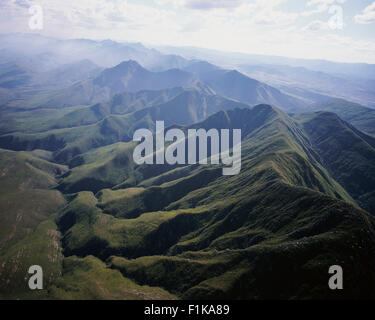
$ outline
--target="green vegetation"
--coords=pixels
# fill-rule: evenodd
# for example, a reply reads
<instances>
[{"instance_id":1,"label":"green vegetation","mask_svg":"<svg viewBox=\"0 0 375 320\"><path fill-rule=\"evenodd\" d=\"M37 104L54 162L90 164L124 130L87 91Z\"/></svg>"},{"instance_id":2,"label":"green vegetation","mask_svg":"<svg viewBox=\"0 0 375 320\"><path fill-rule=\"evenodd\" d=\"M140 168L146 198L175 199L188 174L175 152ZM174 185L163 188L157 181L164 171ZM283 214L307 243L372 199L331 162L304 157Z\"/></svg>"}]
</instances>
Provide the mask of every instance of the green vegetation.
<instances>
[{"instance_id":1,"label":"green vegetation","mask_svg":"<svg viewBox=\"0 0 375 320\"><path fill-rule=\"evenodd\" d=\"M27 274L30 266L37 265L41 266L43 270L43 282L44 287L49 288L52 283L62 275L62 262L63 258L62 251L60 244L60 234L54 221L51 219L42 222L21 239L17 241L14 245L7 247L6 251L2 249L4 253L0 255L0 278L1 288L0 293L5 296L14 299L46 299L48 294L44 291L31 291L28 286L28 280L31 275Z\"/></svg>"},{"instance_id":2,"label":"green vegetation","mask_svg":"<svg viewBox=\"0 0 375 320\"><path fill-rule=\"evenodd\" d=\"M101 300L172 300L177 298L164 290L156 287L142 286L138 285L132 281L123 277L120 272L113 270L107 268L105 264L93 256L89 256L82 259L75 257L71 257L64 259L63 268L64 272L63 276L56 281L49 291L49 299L90 300L96 299Z\"/></svg>"},{"instance_id":3,"label":"green vegetation","mask_svg":"<svg viewBox=\"0 0 375 320\"><path fill-rule=\"evenodd\" d=\"M375 214L375 209L374 205L375 201L374 195L375 183L375 138L367 135L357 130L341 120L336 114L324 112L320 112L313 115L308 115L301 122L302 126L320 157L322 162L331 174L352 196L365 209L374 214Z\"/></svg>"},{"instance_id":4,"label":"green vegetation","mask_svg":"<svg viewBox=\"0 0 375 320\"><path fill-rule=\"evenodd\" d=\"M187 299L213 298L228 299L286 299L359 298L371 295L371 287L367 282L375 276L369 272L373 258L369 258L373 245L368 246L373 240L373 218L349 205L301 188L296 188L280 185L257 195L233 208L220 212L224 219L211 227L197 230L193 239L182 241L170 250L170 256L151 256L130 260L119 257L111 257L111 267L119 270L126 276L132 278L139 282L163 287L169 291ZM325 275L330 265L337 263L343 266L348 272L346 290L338 295L327 288ZM362 278L360 274L369 275Z\"/></svg>"},{"instance_id":5,"label":"green vegetation","mask_svg":"<svg viewBox=\"0 0 375 320\"><path fill-rule=\"evenodd\" d=\"M28 127L23 125L31 115L26 111L20 111L19 123L9 122L9 131L0 136L0 144L19 151L1 150L0 155L0 213L0 281L5 289L0 294L12 298L75 299L258 299L345 298L372 297L375 273L371 271L375 260L372 254L375 248L374 219L358 206L373 212L374 195L372 182L375 140L330 113L321 113L291 117L269 105L248 106L219 96L198 83L193 88L164 90L157 93L145 92L117 95L109 102L90 106L59 109L57 118L52 120L53 111L42 113L39 130L34 122ZM187 165L179 166L157 165L135 165L132 157L135 144L130 141L134 130L141 127L153 129L155 121L163 118L169 125L176 124L185 131L191 128L242 129L242 169L238 176L222 176L222 165ZM39 293L29 292L26 287L27 267L32 264L42 265L47 276L46 290ZM346 291L337 295L326 288L328 266L341 264L346 271Z\"/></svg>"},{"instance_id":6,"label":"green vegetation","mask_svg":"<svg viewBox=\"0 0 375 320\"><path fill-rule=\"evenodd\" d=\"M370 108L365 107L361 105L340 99L332 99L315 104L311 107L311 111L327 111L331 112L336 113L339 117L348 122L360 130L373 135L375 134L375 110Z\"/></svg>"},{"instance_id":7,"label":"green vegetation","mask_svg":"<svg viewBox=\"0 0 375 320\"><path fill-rule=\"evenodd\" d=\"M32 265L40 265L44 267L46 286L61 274L61 262L62 258L60 244L60 235L53 220L53 213L66 202L63 197L58 191L48 189L57 183L55 177L67 171L66 167L54 164L34 157L26 153L0 150L0 294L15 298L36 298L43 294L36 293L32 294L27 286L28 268Z\"/></svg>"},{"instance_id":8,"label":"green vegetation","mask_svg":"<svg viewBox=\"0 0 375 320\"><path fill-rule=\"evenodd\" d=\"M347 97L354 101L373 103L372 81L309 71L300 67L262 65L246 66L246 61L237 54L231 62L251 74L277 84L280 90L248 77L235 70L225 70L203 61L189 60L173 55L165 55L137 44L119 44L112 41L68 40L70 54L66 55L64 42L44 37L11 34L2 36L0 75L0 220L0 299L326 299L375 299L375 111L357 104L323 95ZM235 176L223 176L223 165L135 165L133 134L139 128L154 130L157 120L164 120L166 127L178 128L186 133L190 129L242 129L241 172ZM344 290L330 290L327 285L331 265L341 265L344 270ZM28 288L29 268L34 264L43 268L44 291L32 291ZM320 63L332 73L353 73L353 65ZM105 70L88 60L71 61L84 55L104 65L118 64ZM35 48L31 53L16 53L19 41ZM368 65L354 65L371 79ZM121 62L125 58L135 58L155 71L149 71L133 60ZM317 112L289 115L284 112Z\"/></svg>"},{"instance_id":9,"label":"green vegetation","mask_svg":"<svg viewBox=\"0 0 375 320\"><path fill-rule=\"evenodd\" d=\"M26 150L43 149L55 152L55 160L61 163L68 164L76 156L102 146L106 146L118 142L130 142L136 129L143 128L154 130L156 120L161 119L165 121L166 126L177 124L188 125L202 120L220 110L232 109L237 107L246 108L247 105L218 96L197 85L191 88L186 88L177 96L166 102L129 113L120 114L108 112L102 112L100 116L94 117L87 114L87 109L82 109L66 114L56 121L52 121L48 129L43 128L38 132L27 130L17 131L17 125L7 133L0 136L0 147L15 150ZM90 109L102 108L100 106L94 106ZM161 99L154 99L153 102L157 102Z\"/></svg>"},{"instance_id":10,"label":"green vegetation","mask_svg":"<svg viewBox=\"0 0 375 320\"><path fill-rule=\"evenodd\" d=\"M59 214L58 224L63 233L64 256L84 256L92 255L109 262L111 267L121 271L124 277L135 280L139 284L160 287L182 298L239 298L243 299L286 298L338 298L327 289L325 276L328 266L339 263L352 274L347 281L350 289L339 297L347 298L371 295L371 287L367 278L362 276L373 262L369 256L373 246L374 219L359 209L352 198L339 183L335 181L324 167L317 152L297 124L290 118L275 108L267 106L258 106L254 108L222 112L195 126L241 128L244 135L242 169L238 176L222 177L220 166L184 166L170 169L154 166L136 166L131 168L133 179L125 177L124 188L119 185L113 190L105 189L96 194L81 191ZM108 157L97 156L98 162L112 163L110 155L117 149L107 147ZM93 154L85 154L85 163L95 162ZM80 170L79 165L72 170ZM374 273L366 274L374 278Z\"/></svg>"},{"instance_id":11,"label":"green vegetation","mask_svg":"<svg viewBox=\"0 0 375 320\"><path fill-rule=\"evenodd\" d=\"M95 193L104 188L109 188L121 183L126 180L133 178L134 167L133 156L134 143L118 143L104 147L99 148L81 155L79 155L72 159L71 164L73 167L68 175L57 188L66 193L73 193L81 191L91 191Z\"/></svg>"}]
</instances>

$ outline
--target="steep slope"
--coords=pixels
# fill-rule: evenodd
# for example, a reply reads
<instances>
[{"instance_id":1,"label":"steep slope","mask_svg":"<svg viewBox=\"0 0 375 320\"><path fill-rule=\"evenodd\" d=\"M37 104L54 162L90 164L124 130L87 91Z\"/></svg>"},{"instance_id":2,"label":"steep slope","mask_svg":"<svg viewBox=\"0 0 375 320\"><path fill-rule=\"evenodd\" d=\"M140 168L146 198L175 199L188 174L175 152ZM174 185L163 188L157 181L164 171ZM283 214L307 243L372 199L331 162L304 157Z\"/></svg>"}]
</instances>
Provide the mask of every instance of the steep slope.
<instances>
[{"instance_id":1,"label":"steep slope","mask_svg":"<svg viewBox=\"0 0 375 320\"><path fill-rule=\"evenodd\" d=\"M196 126L204 128L241 128L243 132L243 149L242 170L238 176L222 176L221 166L140 166L133 168L134 176L121 189L100 191L96 196L87 192L79 193L69 205L60 212L57 222L63 234L64 255L85 257L89 254L110 262L112 268L143 285L159 286L183 298L263 299L268 298L342 298L374 296L375 276L370 267L374 262L374 219L356 206L351 198L320 164L318 156L303 133L287 115L272 106L261 105L250 109L239 109L219 112ZM335 264L342 265L347 274L345 291L341 292L330 291L327 285L328 267Z\"/></svg>"},{"instance_id":2,"label":"steep slope","mask_svg":"<svg viewBox=\"0 0 375 320\"><path fill-rule=\"evenodd\" d=\"M371 134L375 135L375 110L363 106L355 103L350 102L340 99L329 99L312 105L308 108L312 111L327 111L331 112L336 113L339 117L348 122L360 130L365 132Z\"/></svg>"},{"instance_id":3,"label":"steep slope","mask_svg":"<svg viewBox=\"0 0 375 320\"><path fill-rule=\"evenodd\" d=\"M219 112L200 124L193 125L192 128L203 128L207 130L214 128L220 129L229 128L242 128L242 134L243 163L241 175L245 174L246 165L250 165L249 170L254 170L253 165L268 166L269 157L273 158L275 162L272 167L276 174L275 178L279 175L289 183L313 189L348 201L352 201L349 195L333 180L317 161L316 155L301 132L294 124L292 120L275 108L265 105L260 105L250 109L237 109L225 112ZM186 195L190 192L219 178L223 180L220 169L205 170L198 166L189 166L171 171L170 165L158 166L143 165L134 167L136 180L126 180L125 184L135 186L155 186L159 187L144 190L134 196L134 203L129 203L127 199L121 206L119 201L113 209L114 214L128 215L132 216L144 210L148 211L159 210ZM225 194L228 198L233 185L219 183L215 188L215 195ZM205 202L216 201L214 196L205 195ZM248 160L253 160L254 156L259 156L262 160L254 164ZM254 182L250 174L248 184ZM235 182L239 177L235 176L231 178ZM165 184L165 188L159 188L160 184ZM271 151L267 149L269 144ZM161 177L154 177L161 174Z\"/></svg>"},{"instance_id":4,"label":"steep slope","mask_svg":"<svg viewBox=\"0 0 375 320\"><path fill-rule=\"evenodd\" d=\"M307 115L301 122L302 127L309 137L312 143L314 148L320 156L324 165L335 179L342 185L363 208L374 214L375 213L375 138L361 132L339 118L336 114L325 112L319 112L312 115Z\"/></svg>"}]
</instances>

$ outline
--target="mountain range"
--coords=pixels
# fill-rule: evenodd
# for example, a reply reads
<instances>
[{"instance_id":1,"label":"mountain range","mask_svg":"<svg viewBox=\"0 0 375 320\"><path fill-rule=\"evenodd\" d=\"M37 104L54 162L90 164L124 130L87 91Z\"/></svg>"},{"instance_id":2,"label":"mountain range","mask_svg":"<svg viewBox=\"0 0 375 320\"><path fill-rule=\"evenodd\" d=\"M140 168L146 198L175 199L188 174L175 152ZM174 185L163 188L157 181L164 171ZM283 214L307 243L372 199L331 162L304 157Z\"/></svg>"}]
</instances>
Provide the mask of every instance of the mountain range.
<instances>
[{"instance_id":1,"label":"mountain range","mask_svg":"<svg viewBox=\"0 0 375 320\"><path fill-rule=\"evenodd\" d=\"M111 41L61 40L26 35L13 37L3 35L0 47L0 190L0 299L132 299L160 300L177 299L272 299L374 299L375 292L375 116L370 104L347 100L303 86L272 86L273 77L264 82L248 76L251 70L217 65L203 60L163 54L140 44L122 44ZM223 164L137 165L133 159L133 134L138 128L154 131L156 121L164 121L166 129L177 128L185 132L191 129L242 129L241 172L234 176L222 176ZM46 290L31 292L24 277L30 265L43 266ZM330 290L328 268L339 264L345 271L344 290ZM19 44L36 42L29 54L19 52ZM40 70L35 74L32 62L38 60ZM297 76L303 77L314 72L302 70ZM348 70L342 70L346 77L353 76ZM296 67L292 62L283 72ZM323 74L322 81L332 81Z\"/></svg>"}]
</instances>

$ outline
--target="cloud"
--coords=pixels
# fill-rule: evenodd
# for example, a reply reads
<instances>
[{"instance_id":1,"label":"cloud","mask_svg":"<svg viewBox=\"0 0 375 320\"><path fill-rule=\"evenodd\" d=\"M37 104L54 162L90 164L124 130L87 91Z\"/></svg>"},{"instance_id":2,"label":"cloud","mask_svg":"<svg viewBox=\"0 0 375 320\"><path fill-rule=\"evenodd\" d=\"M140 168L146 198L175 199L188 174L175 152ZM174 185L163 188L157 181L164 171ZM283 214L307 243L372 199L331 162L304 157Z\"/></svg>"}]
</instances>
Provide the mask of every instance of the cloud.
<instances>
[{"instance_id":1,"label":"cloud","mask_svg":"<svg viewBox=\"0 0 375 320\"><path fill-rule=\"evenodd\" d=\"M110 39L119 41L142 42L149 45L195 46L223 50L264 54L277 54L286 56L312 58L320 58L338 60L375 62L375 42L371 39L361 43L361 39L367 39L367 35L347 38L329 38L329 21L324 22L324 17L308 20L298 11L300 6L294 6L291 0L199 0L79 0L0 0L0 31L5 32L19 32L30 33L29 24L30 14L27 6L37 3L43 7L45 20L43 31L36 31L45 36L64 38ZM306 0L306 11L329 10L333 5L343 3L343 0ZM361 16L372 10L368 9L357 13ZM359 19L369 24L369 19L363 17ZM347 35L346 28L338 35Z\"/></svg>"},{"instance_id":2,"label":"cloud","mask_svg":"<svg viewBox=\"0 0 375 320\"><path fill-rule=\"evenodd\" d=\"M53 27L55 32L59 32L60 26L66 26L62 29L72 30L85 29L88 31L101 29L111 31L115 26L118 29L128 29L138 28L145 24L152 25L159 25L163 23L171 12L164 9L159 9L144 5L140 5L124 1L81 0L79 1L68 0L64 1L56 0L38 0L37 4L42 7L44 13L46 30L52 31ZM9 16L14 17L12 25L18 29L22 26L27 27L30 16L28 8L37 2L29 0L1 0L0 10L6 13L5 17ZM24 30L16 30L22 32Z\"/></svg>"},{"instance_id":3,"label":"cloud","mask_svg":"<svg viewBox=\"0 0 375 320\"><path fill-rule=\"evenodd\" d=\"M314 21L313 21L303 28L302 30L305 31L315 32L325 30L329 30L329 24L326 22L320 20L316 20Z\"/></svg>"},{"instance_id":4,"label":"cloud","mask_svg":"<svg viewBox=\"0 0 375 320\"><path fill-rule=\"evenodd\" d=\"M362 13L355 16L354 18L357 24L368 24L375 23L375 2L373 2L373 3L365 8Z\"/></svg>"},{"instance_id":5,"label":"cloud","mask_svg":"<svg viewBox=\"0 0 375 320\"><path fill-rule=\"evenodd\" d=\"M308 6L319 5L325 5L327 6L332 5L337 3L341 4L345 3L346 0L310 0L307 4Z\"/></svg>"},{"instance_id":6,"label":"cloud","mask_svg":"<svg viewBox=\"0 0 375 320\"><path fill-rule=\"evenodd\" d=\"M345 0L310 0L307 4L308 7L315 7L311 10L305 11L300 14L303 16L310 16L315 14L322 13L328 11L331 6L345 3L347 1Z\"/></svg>"},{"instance_id":7,"label":"cloud","mask_svg":"<svg viewBox=\"0 0 375 320\"><path fill-rule=\"evenodd\" d=\"M186 8L202 10L221 9L231 9L236 8L242 5L244 1L242 0L186 0L185 2L185 6Z\"/></svg>"},{"instance_id":8,"label":"cloud","mask_svg":"<svg viewBox=\"0 0 375 320\"><path fill-rule=\"evenodd\" d=\"M284 25L288 25L294 22L296 18L297 18L299 14L297 13L287 13L279 11L269 10L265 10L256 15L253 21L255 24L264 25L275 25L279 26Z\"/></svg>"},{"instance_id":9,"label":"cloud","mask_svg":"<svg viewBox=\"0 0 375 320\"><path fill-rule=\"evenodd\" d=\"M199 10L225 9L232 9L237 8L244 4L245 4L246 0L154 0L155 3L159 5L170 5L176 7Z\"/></svg>"}]
</instances>

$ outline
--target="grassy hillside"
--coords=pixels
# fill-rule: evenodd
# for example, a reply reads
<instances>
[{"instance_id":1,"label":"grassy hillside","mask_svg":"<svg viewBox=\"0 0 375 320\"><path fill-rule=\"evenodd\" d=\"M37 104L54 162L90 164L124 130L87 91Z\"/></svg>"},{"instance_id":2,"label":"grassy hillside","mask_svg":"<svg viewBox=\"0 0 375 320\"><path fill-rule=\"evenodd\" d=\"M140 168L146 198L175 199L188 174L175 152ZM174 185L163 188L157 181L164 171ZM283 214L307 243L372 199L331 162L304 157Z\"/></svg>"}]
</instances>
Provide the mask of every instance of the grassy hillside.
<instances>
[{"instance_id":1,"label":"grassy hillside","mask_svg":"<svg viewBox=\"0 0 375 320\"><path fill-rule=\"evenodd\" d=\"M71 257L64 259L63 266L64 275L58 279L50 289L48 299L78 300L175 300L175 296L160 288L145 286L141 286L130 280L123 277L119 271L108 269L105 264L98 259L92 256L83 258Z\"/></svg>"},{"instance_id":2,"label":"grassy hillside","mask_svg":"<svg viewBox=\"0 0 375 320\"><path fill-rule=\"evenodd\" d=\"M104 147L98 148L84 154L79 155L72 159L71 164L72 168L67 176L59 184L58 189L65 193L75 193L81 191L91 191L95 193L105 188L111 188L127 180L132 180L134 177L134 172L133 151L135 144L131 142L129 143L118 143Z\"/></svg>"},{"instance_id":3,"label":"grassy hillside","mask_svg":"<svg viewBox=\"0 0 375 320\"><path fill-rule=\"evenodd\" d=\"M57 222L63 236L64 255L84 257L91 255L108 262L113 269L120 270L124 276L140 284L161 287L181 298L257 298L347 298L374 295L371 282L375 275L367 272L373 262L372 253L375 247L373 218L357 207L353 200L322 166L319 157L305 135L291 119L276 108L262 105L249 109L238 109L216 114L197 126L243 128L243 156L241 173L237 176L225 177L221 175L221 168L216 166L188 166L166 169L149 166L133 167L135 179L131 188L104 189L95 195L89 192L80 192L59 214ZM327 288L327 269L334 264L341 264L349 273L345 293L336 294Z\"/></svg>"},{"instance_id":4,"label":"grassy hillside","mask_svg":"<svg viewBox=\"0 0 375 320\"><path fill-rule=\"evenodd\" d=\"M230 61L216 56L228 69L238 64L247 75L235 70L226 70L204 61L187 59L174 55L166 55L137 43L117 43L113 41L72 40L62 41L46 37L13 34L0 36L0 202L0 299L131 300L320 299L375 299L375 111L358 104L330 97L342 97L358 103L371 102L374 81L336 75L347 66L338 64L334 75L289 66L249 65L244 56L232 53ZM241 169L237 175L227 176L223 169L232 165L213 164L213 146L207 149L208 164L137 165L133 158L134 149L133 134L139 129L155 130L156 121L164 121L165 129L178 128L187 134L189 129L241 130ZM28 286L29 266L42 266L44 290L31 291ZM329 267L340 265L344 272L344 290L329 290ZM353 64L348 68L361 69L367 70L370 66ZM314 61L326 68L333 67L323 61ZM185 150L185 160L191 157ZM190 47L185 53L194 53Z\"/></svg>"},{"instance_id":5,"label":"grassy hillside","mask_svg":"<svg viewBox=\"0 0 375 320\"><path fill-rule=\"evenodd\" d=\"M172 99L184 91L182 87L174 87L176 88L156 91L146 91L146 90L134 93L126 92L115 95L110 101L92 105L82 109L75 110L60 117L52 124L51 128L64 128L92 124L97 122L112 114L125 114L130 113L149 107L162 104Z\"/></svg>"},{"instance_id":6,"label":"grassy hillside","mask_svg":"<svg viewBox=\"0 0 375 320\"><path fill-rule=\"evenodd\" d=\"M244 200L237 204L232 204L232 209L227 209L216 217L217 224L202 234L203 228L182 238L169 252L168 256L148 256L132 260L116 257L111 258L112 268L120 270L126 276L133 278L139 282L162 286L184 298L193 299L203 298L240 299L303 299L308 298L323 299L356 298L373 296L372 282L375 276L369 272L372 261L373 241L373 220L363 212L324 196L301 189L281 185L253 196L249 201ZM330 291L327 286L327 270L331 264L340 264L347 271L346 290L339 292ZM350 238L351 246L345 242ZM284 199L280 205L280 199Z\"/></svg>"},{"instance_id":7,"label":"grassy hillside","mask_svg":"<svg viewBox=\"0 0 375 320\"><path fill-rule=\"evenodd\" d=\"M375 134L375 110L370 108L365 107L361 105L340 99L329 99L313 105L308 108L312 111L327 111L331 112L336 113L339 117L348 122L360 130L373 135Z\"/></svg>"},{"instance_id":8,"label":"grassy hillside","mask_svg":"<svg viewBox=\"0 0 375 320\"><path fill-rule=\"evenodd\" d=\"M155 129L155 121L164 120L166 126L177 124L188 125L205 119L219 110L229 110L237 107L246 108L247 105L221 97L199 85L184 89L180 94L164 103L146 108L128 114L111 114L106 117L104 113L93 120L90 116L81 125L80 116L85 117L86 109L79 109L71 113L65 114L59 121L61 129L51 129L43 130L37 133L24 130L6 134L0 136L0 147L18 151L25 150L43 149L54 152L54 159L58 162L68 164L75 156L99 147L109 145L118 142L128 142L132 140L134 131L141 128ZM56 121L52 121L52 126L56 127ZM70 127L74 122L77 126ZM158 93L163 96L163 92Z\"/></svg>"},{"instance_id":9,"label":"grassy hillside","mask_svg":"<svg viewBox=\"0 0 375 320\"><path fill-rule=\"evenodd\" d=\"M318 113L293 119L278 109L268 105L247 106L215 95L200 88L192 88L183 92L167 102L126 114L112 114L92 124L35 133L14 133L6 136L31 139L16 146L30 151L1 151L2 181L0 203L2 215L0 280L6 285L0 295L14 298L91 299L195 299L220 298L224 299L333 298L374 297L375 273L370 271L375 259L374 219L359 207L371 204L373 186L361 183L364 179L371 183L372 150L375 144L374 139L344 122L334 114ZM222 176L222 165L147 165L137 166L132 160L134 143L117 142L127 139L137 127L145 126L151 129L157 119L164 119L168 124L179 123L182 130L193 128L242 129L242 167L239 176ZM43 265L47 276L47 292L31 293L25 288L24 273L30 263ZM328 267L335 264L343 265L346 273L345 291L338 293L327 289ZM190 117L183 117L172 110L181 104ZM68 163L70 168L50 162L57 160ZM339 168L344 175L338 175L332 168ZM66 194L66 203L60 192Z\"/></svg>"},{"instance_id":10,"label":"grassy hillside","mask_svg":"<svg viewBox=\"0 0 375 320\"><path fill-rule=\"evenodd\" d=\"M44 270L46 285L50 283L57 277L61 275L61 249L59 241L60 235L54 222L53 215L65 202L61 192L49 189L58 183L55 177L67 171L66 167L54 164L34 157L24 152L13 152L0 149L0 295L15 297L37 297L30 293L27 284L28 275L26 270L33 265L41 265Z\"/></svg>"},{"instance_id":11,"label":"grassy hillside","mask_svg":"<svg viewBox=\"0 0 375 320\"><path fill-rule=\"evenodd\" d=\"M320 112L313 115L307 115L301 123L304 130L308 135L312 143L314 148L318 153L324 166L328 169L331 174L352 196L365 209L374 214L375 214L375 200L374 196L375 184L375 139L371 136L366 135L340 119L336 114L324 112Z\"/></svg>"}]
</instances>

